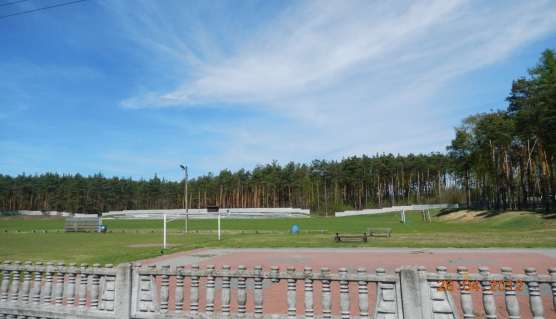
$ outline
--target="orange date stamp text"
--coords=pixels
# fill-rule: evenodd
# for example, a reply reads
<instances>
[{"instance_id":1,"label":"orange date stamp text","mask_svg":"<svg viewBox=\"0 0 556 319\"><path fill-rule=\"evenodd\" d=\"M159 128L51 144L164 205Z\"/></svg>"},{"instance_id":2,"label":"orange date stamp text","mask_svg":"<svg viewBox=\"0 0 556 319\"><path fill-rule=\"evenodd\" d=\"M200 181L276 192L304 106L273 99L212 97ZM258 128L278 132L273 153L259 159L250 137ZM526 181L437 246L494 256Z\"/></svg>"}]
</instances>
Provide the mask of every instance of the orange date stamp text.
<instances>
[{"instance_id":1,"label":"orange date stamp text","mask_svg":"<svg viewBox=\"0 0 556 319\"><path fill-rule=\"evenodd\" d=\"M505 291L507 290L522 291L524 284L523 280L509 281L511 280L489 280L485 287L490 287L490 291ZM460 286L459 287L464 291L482 291L481 282L477 280L465 280L459 281ZM437 288L438 291L447 291L451 292L456 290L456 284L458 281L448 280L441 280L440 284Z\"/></svg>"}]
</instances>

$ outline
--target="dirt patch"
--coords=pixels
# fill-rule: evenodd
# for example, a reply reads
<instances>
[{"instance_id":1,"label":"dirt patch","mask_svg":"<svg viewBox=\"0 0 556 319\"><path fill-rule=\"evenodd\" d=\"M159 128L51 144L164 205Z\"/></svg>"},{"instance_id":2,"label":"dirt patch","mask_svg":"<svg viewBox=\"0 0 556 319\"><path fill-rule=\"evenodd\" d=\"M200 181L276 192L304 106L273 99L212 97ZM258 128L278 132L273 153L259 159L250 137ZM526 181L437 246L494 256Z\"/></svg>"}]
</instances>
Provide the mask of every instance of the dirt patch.
<instances>
[{"instance_id":1,"label":"dirt patch","mask_svg":"<svg viewBox=\"0 0 556 319\"><path fill-rule=\"evenodd\" d=\"M471 221L483 219L487 212L488 211L478 211L460 210L462 211L458 211L447 214L439 217L440 221Z\"/></svg>"}]
</instances>

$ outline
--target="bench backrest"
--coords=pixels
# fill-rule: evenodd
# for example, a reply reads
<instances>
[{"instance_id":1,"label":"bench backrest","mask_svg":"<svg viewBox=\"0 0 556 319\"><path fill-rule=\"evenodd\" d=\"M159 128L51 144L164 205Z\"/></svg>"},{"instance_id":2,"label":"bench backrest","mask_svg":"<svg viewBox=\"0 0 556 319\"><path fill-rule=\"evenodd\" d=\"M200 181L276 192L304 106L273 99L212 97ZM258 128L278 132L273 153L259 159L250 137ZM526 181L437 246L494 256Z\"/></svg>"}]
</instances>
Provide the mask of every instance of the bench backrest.
<instances>
[{"instance_id":1,"label":"bench backrest","mask_svg":"<svg viewBox=\"0 0 556 319\"><path fill-rule=\"evenodd\" d=\"M78 231L87 232L94 232L98 231L98 229L100 222L100 218L95 216L96 217L67 217L65 220L64 230L67 232L80 232Z\"/></svg>"},{"instance_id":2,"label":"bench backrest","mask_svg":"<svg viewBox=\"0 0 556 319\"><path fill-rule=\"evenodd\" d=\"M368 228L367 234L368 233L389 233L393 230L390 228Z\"/></svg>"}]
</instances>

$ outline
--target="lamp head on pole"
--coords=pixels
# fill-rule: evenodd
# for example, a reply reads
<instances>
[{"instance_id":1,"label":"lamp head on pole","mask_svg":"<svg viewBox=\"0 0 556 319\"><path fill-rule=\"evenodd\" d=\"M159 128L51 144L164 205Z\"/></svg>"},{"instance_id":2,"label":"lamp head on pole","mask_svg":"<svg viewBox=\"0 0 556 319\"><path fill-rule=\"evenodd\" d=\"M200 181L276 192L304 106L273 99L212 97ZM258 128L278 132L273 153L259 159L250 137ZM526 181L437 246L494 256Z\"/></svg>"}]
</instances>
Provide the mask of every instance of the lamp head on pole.
<instances>
[{"instance_id":1,"label":"lamp head on pole","mask_svg":"<svg viewBox=\"0 0 556 319\"><path fill-rule=\"evenodd\" d=\"M180 167L184 170L186 170L186 167L185 166L180 164Z\"/></svg>"}]
</instances>

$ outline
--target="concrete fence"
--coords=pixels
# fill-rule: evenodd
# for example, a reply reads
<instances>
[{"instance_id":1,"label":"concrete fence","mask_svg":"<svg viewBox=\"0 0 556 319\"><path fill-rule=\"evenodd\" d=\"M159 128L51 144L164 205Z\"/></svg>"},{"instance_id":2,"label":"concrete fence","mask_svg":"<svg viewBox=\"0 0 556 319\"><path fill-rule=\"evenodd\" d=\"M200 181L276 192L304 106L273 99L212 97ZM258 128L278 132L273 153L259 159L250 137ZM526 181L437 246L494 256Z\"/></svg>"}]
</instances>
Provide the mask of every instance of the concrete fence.
<instances>
[{"instance_id":1,"label":"concrete fence","mask_svg":"<svg viewBox=\"0 0 556 319\"><path fill-rule=\"evenodd\" d=\"M281 269L276 267L266 270L259 266L249 269L239 265L236 270L226 265L217 270L213 265L202 269L198 266L173 268L124 264L115 268L110 265L100 266L75 265L5 262L0 267L2 275L0 290L0 318L142 318L374 318L378 319L483 318L554 318L556 303L556 268L550 268L548 274L538 274L534 268L526 268L524 274L513 274L511 269L504 267L499 274L491 274L487 268L481 266L478 273L469 273L465 267L459 267L456 273L450 273L442 266L437 267L435 272L429 272L423 267L403 267L390 274L380 268L370 272L362 268L352 271L342 268L335 273L324 267L316 271L306 267L299 271L292 267ZM271 306L279 311L275 313L267 311ZM269 292L277 290L277 295Z\"/></svg>"},{"instance_id":2,"label":"concrete fence","mask_svg":"<svg viewBox=\"0 0 556 319\"><path fill-rule=\"evenodd\" d=\"M375 209L352 210L339 212L335 212L335 217L342 217L364 215L370 215L388 213L404 211L415 211L433 209L459 208L459 204L420 204L418 205L394 206Z\"/></svg>"}]
</instances>

